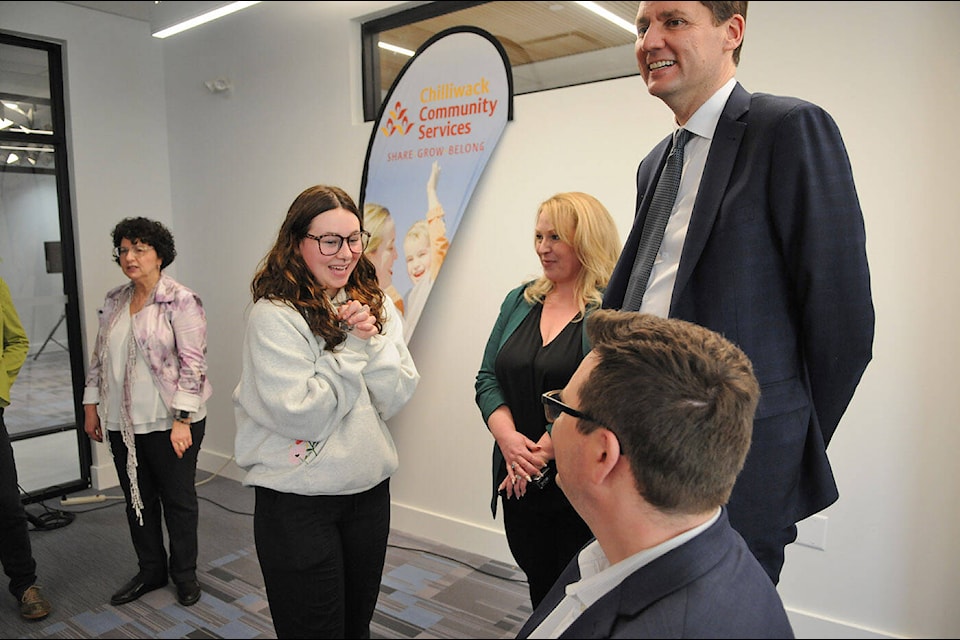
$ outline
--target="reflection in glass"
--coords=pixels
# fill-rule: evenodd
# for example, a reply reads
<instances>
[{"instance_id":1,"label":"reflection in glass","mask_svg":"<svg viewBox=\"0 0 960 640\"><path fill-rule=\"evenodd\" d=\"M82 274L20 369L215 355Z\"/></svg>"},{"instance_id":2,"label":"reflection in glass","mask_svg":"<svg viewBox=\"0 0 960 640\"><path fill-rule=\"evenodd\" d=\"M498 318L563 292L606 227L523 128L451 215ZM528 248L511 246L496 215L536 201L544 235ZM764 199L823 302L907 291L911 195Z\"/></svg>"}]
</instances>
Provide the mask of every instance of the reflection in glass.
<instances>
[{"instance_id":1,"label":"reflection in glass","mask_svg":"<svg viewBox=\"0 0 960 640\"><path fill-rule=\"evenodd\" d=\"M66 162L66 145L64 130L60 47L55 44L0 33L0 232L0 274L10 288L12 299L31 344L27 358L11 388L11 404L4 409L4 421L12 442L25 503L89 487L89 444L79 424L75 389L82 387L76 272L73 263L72 227Z\"/></svg>"}]
</instances>

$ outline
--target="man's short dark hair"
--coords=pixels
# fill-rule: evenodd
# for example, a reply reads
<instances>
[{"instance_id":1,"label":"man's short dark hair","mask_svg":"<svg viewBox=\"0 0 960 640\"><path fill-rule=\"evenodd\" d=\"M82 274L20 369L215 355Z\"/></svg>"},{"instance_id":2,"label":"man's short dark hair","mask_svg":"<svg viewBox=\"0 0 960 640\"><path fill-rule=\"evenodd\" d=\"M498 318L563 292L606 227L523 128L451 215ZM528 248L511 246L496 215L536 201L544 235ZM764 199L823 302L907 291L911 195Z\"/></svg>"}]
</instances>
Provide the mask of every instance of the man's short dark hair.
<instances>
[{"instance_id":1,"label":"man's short dark hair","mask_svg":"<svg viewBox=\"0 0 960 640\"><path fill-rule=\"evenodd\" d=\"M613 432L620 441L622 453L628 459L640 494L652 505L664 511L690 514L703 512L726 503L745 460L751 441L753 419L759 397L759 387L750 361L743 351L719 334L689 322L633 312L604 309L595 311L587 320L587 332L599 362L579 390L580 411L595 418L596 423L580 420L577 427L584 433L603 427Z\"/></svg>"}]
</instances>

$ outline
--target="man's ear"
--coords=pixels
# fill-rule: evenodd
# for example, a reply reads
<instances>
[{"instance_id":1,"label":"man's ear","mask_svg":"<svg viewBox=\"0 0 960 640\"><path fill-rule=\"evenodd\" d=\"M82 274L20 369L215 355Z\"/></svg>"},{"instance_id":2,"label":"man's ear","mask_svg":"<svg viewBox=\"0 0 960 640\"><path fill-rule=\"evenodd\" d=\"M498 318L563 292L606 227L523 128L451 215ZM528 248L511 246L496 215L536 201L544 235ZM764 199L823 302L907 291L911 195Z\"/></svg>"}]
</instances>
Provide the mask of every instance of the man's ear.
<instances>
[{"instance_id":1,"label":"man's ear","mask_svg":"<svg viewBox=\"0 0 960 640\"><path fill-rule=\"evenodd\" d=\"M591 433L591 441L590 445L595 453L593 458L594 466L592 477L597 484L602 484L617 465L621 457L620 442L613 432L601 426Z\"/></svg>"},{"instance_id":2,"label":"man's ear","mask_svg":"<svg viewBox=\"0 0 960 640\"><path fill-rule=\"evenodd\" d=\"M726 30L726 45L725 50L732 51L742 44L745 27L745 20L742 15L737 14L728 19Z\"/></svg>"}]
</instances>

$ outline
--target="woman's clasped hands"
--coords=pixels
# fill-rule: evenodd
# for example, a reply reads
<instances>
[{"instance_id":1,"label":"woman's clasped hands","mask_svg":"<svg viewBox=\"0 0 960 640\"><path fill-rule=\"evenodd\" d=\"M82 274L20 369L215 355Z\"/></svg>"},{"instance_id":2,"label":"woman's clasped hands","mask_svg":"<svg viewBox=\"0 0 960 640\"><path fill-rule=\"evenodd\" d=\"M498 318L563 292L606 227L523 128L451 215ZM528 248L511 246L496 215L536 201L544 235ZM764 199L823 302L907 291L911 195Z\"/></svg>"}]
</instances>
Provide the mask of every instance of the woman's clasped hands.
<instances>
[{"instance_id":1,"label":"woman's clasped hands","mask_svg":"<svg viewBox=\"0 0 960 640\"><path fill-rule=\"evenodd\" d=\"M525 495L528 483L532 482L541 475L547 465L546 454L541 445L530 440L518 432L512 434L510 445L502 449L507 465L507 476L497 489L508 498L515 497L520 498Z\"/></svg>"},{"instance_id":2,"label":"woman's clasped hands","mask_svg":"<svg viewBox=\"0 0 960 640\"><path fill-rule=\"evenodd\" d=\"M337 307L338 317L342 328L349 333L363 339L367 339L379 333L376 323L376 319L370 312L370 307L355 300L351 300L342 304Z\"/></svg>"}]
</instances>

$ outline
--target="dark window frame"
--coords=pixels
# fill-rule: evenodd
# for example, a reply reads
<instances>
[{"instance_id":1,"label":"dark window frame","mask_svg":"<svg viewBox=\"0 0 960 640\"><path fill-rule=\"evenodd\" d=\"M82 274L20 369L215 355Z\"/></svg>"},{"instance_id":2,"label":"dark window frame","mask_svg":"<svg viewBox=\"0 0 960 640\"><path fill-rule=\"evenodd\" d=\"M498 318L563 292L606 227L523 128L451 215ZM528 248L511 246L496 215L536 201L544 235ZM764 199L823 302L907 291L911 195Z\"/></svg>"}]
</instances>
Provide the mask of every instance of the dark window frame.
<instances>
[{"instance_id":1,"label":"dark window frame","mask_svg":"<svg viewBox=\"0 0 960 640\"><path fill-rule=\"evenodd\" d=\"M51 134L40 137L34 134L0 130L0 141L27 143L42 143L53 147L58 212L64 293L67 298L65 313L74 406L74 424L58 425L10 436L12 442L75 429L78 444L80 477L75 480L29 492L20 498L25 505L87 489L92 486L91 468L92 462L91 444L82 427L84 414L82 404L85 368L75 240L70 184L64 84L63 46L56 42L33 39L0 31L0 44L22 47L47 52L49 90L53 130ZM14 171L50 174L46 169L9 169ZM38 102L49 100L41 97L30 97Z\"/></svg>"},{"instance_id":2,"label":"dark window frame","mask_svg":"<svg viewBox=\"0 0 960 640\"><path fill-rule=\"evenodd\" d=\"M389 41L399 36L398 45L418 51L427 43L414 44L421 34L426 38L443 30L461 26L481 29L500 41L510 60L514 96L639 75L633 50L636 36L633 26L626 30L631 34L624 41L620 23L614 26L602 16L595 15L588 9L574 6L574 2L562 2L560 8L573 10L566 19L567 12L555 13L552 5L546 13L559 18L539 16L552 26L531 39L529 53L525 44L511 40L510 27L500 34L503 27L494 17L502 14L499 6L507 3L494 0L427 2L361 22L361 67L362 105L364 121L374 121L382 108L383 97L390 92L386 86L395 84L388 74L402 75L403 69L397 69L395 54L380 50L378 45L384 33ZM623 17L627 3L610 1L599 4L632 25L634 15ZM546 11L544 5L522 1L502 10L510 16L527 10L519 5L536 5L535 13ZM583 42L604 42L599 48L583 47ZM629 47L630 54L614 53L614 47ZM462 21L443 17L463 12ZM565 39L571 41L569 50L559 43Z\"/></svg>"},{"instance_id":3,"label":"dark window frame","mask_svg":"<svg viewBox=\"0 0 960 640\"><path fill-rule=\"evenodd\" d=\"M396 28L479 5L485 4L491 0L480 0L478 1L454 1L430 2L379 18L372 19L361 24L362 72L362 80L363 94L362 98L364 121L372 121L376 119L381 105L381 80L378 43L380 33Z\"/></svg>"}]
</instances>

